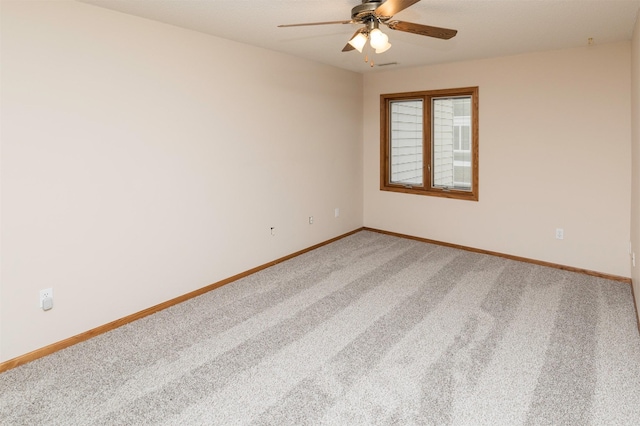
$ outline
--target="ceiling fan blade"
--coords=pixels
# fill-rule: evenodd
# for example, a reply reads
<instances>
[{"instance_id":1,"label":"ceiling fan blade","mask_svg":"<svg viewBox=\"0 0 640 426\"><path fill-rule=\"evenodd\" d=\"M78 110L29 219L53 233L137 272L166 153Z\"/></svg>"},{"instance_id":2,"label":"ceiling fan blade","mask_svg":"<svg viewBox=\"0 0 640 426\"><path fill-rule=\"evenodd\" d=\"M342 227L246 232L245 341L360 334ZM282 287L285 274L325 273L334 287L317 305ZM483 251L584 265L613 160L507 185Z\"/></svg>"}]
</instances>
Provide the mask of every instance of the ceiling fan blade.
<instances>
[{"instance_id":1,"label":"ceiling fan blade","mask_svg":"<svg viewBox=\"0 0 640 426\"><path fill-rule=\"evenodd\" d=\"M401 11L420 1L421 0L387 0L374 10L375 15L385 17L391 17Z\"/></svg>"},{"instance_id":2,"label":"ceiling fan blade","mask_svg":"<svg viewBox=\"0 0 640 426\"><path fill-rule=\"evenodd\" d=\"M351 45L352 44L347 43L342 50L342 52L346 52L351 51L356 49Z\"/></svg>"},{"instance_id":3,"label":"ceiling fan blade","mask_svg":"<svg viewBox=\"0 0 640 426\"><path fill-rule=\"evenodd\" d=\"M453 37L457 34L457 30L424 25L420 24L400 21L390 21L385 24L391 29L426 36L443 39L449 39Z\"/></svg>"},{"instance_id":4,"label":"ceiling fan blade","mask_svg":"<svg viewBox=\"0 0 640 426\"><path fill-rule=\"evenodd\" d=\"M356 48L349 43L347 43L342 50L342 52L346 52L354 50ZM356 31L349 40L350 41L354 38L360 33L364 32L366 30L363 28L361 28L357 30Z\"/></svg>"},{"instance_id":5,"label":"ceiling fan blade","mask_svg":"<svg viewBox=\"0 0 640 426\"><path fill-rule=\"evenodd\" d=\"M309 26L321 25L338 24L350 24L355 22L351 20L347 20L349 21L330 21L324 22L306 23L292 24L278 25L278 27L290 27Z\"/></svg>"}]
</instances>

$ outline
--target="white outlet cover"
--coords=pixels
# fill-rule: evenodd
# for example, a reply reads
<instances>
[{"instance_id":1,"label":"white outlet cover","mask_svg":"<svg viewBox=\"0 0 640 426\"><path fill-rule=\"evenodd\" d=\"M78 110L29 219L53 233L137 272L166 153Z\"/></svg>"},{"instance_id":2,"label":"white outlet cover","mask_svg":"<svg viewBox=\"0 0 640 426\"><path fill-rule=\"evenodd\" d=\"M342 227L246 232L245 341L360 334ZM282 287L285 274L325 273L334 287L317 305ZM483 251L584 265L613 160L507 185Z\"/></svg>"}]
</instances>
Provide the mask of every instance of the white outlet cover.
<instances>
[{"instance_id":1,"label":"white outlet cover","mask_svg":"<svg viewBox=\"0 0 640 426\"><path fill-rule=\"evenodd\" d=\"M39 295L40 295L39 300L39 307L43 309L43 303L45 299L49 298L53 299L53 292L52 288L48 288L46 289L41 289Z\"/></svg>"}]
</instances>

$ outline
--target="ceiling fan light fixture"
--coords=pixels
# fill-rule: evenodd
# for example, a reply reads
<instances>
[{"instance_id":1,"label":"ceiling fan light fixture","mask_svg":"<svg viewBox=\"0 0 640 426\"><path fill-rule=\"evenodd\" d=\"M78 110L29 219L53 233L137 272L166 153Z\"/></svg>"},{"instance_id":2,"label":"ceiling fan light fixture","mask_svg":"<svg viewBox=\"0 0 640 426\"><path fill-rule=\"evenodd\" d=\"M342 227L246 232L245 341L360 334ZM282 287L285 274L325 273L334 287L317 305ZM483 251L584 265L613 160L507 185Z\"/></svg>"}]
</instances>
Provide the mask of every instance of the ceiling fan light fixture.
<instances>
[{"instance_id":1,"label":"ceiling fan light fixture","mask_svg":"<svg viewBox=\"0 0 640 426\"><path fill-rule=\"evenodd\" d=\"M362 53L363 48L367 41L367 37L362 33L359 33L351 39L348 43L361 53Z\"/></svg>"}]
</instances>

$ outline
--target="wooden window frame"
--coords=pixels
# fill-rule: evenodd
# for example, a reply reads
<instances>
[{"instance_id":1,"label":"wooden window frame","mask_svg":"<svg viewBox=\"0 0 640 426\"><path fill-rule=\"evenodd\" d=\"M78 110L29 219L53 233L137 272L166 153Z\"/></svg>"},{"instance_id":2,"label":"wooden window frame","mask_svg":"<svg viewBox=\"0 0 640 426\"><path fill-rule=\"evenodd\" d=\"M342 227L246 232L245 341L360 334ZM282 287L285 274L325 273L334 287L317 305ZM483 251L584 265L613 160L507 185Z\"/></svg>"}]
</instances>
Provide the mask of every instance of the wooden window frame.
<instances>
[{"instance_id":1,"label":"wooden window frame","mask_svg":"<svg viewBox=\"0 0 640 426\"><path fill-rule=\"evenodd\" d=\"M479 94L478 86L472 87L389 94L380 94L380 125L381 129L380 176L380 190L396 192L449 198L473 201L479 200ZM432 177L431 170L433 161L431 157L432 145L432 99L437 98L455 97L470 96L472 113L471 122L471 152L472 181L470 190L463 190L451 188L446 189L432 186ZM421 99L423 103L423 184L419 186L391 183L390 156L390 105L392 101L413 100Z\"/></svg>"}]
</instances>

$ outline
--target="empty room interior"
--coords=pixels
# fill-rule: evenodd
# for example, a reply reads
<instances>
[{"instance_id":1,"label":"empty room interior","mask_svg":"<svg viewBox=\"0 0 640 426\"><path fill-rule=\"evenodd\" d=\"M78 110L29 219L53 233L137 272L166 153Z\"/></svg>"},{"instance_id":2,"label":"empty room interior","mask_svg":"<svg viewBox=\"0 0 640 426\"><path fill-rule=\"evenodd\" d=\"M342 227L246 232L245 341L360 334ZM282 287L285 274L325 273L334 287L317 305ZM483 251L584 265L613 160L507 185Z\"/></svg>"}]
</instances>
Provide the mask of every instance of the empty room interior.
<instances>
[{"instance_id":1,"label":"empty room interior","mask_svg":"<svg viewBox=\"0 0 640 426\"><path fill-rule=\"evenodd\" d=\"M0 415L14 424L631 424L640 420L640 343L637 308L640 303L640 144L640 0L530 1L500 0L344 1L82 0L38 1L1 0L0 299ZM404 179L395 158L394 108L420 104L418 176ZM469 100L450 121L454 139L450 164L440 156L438 111L452 101ZM381 29L387 46L370 48ZM438 177L451 164L451 185ZM360 36L367 40L365 47L348 44Z\"/></svg>"}]
</instances>

